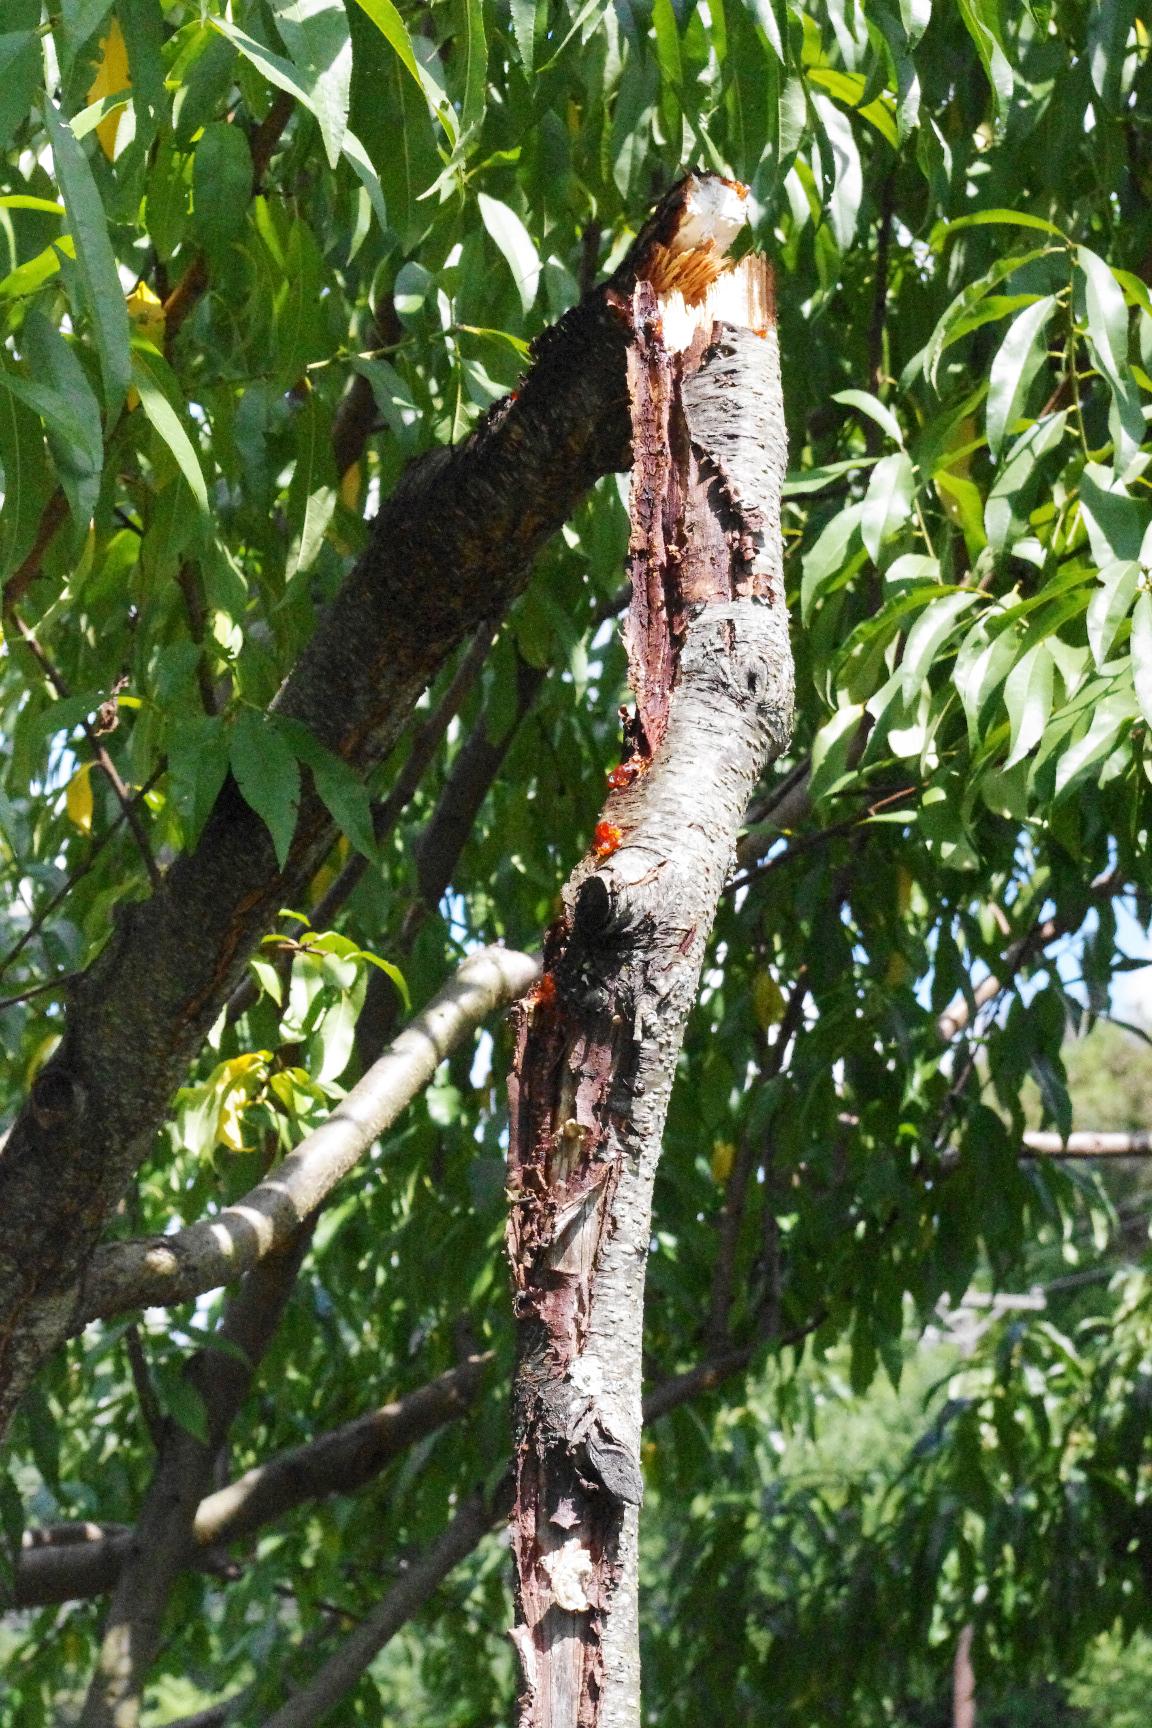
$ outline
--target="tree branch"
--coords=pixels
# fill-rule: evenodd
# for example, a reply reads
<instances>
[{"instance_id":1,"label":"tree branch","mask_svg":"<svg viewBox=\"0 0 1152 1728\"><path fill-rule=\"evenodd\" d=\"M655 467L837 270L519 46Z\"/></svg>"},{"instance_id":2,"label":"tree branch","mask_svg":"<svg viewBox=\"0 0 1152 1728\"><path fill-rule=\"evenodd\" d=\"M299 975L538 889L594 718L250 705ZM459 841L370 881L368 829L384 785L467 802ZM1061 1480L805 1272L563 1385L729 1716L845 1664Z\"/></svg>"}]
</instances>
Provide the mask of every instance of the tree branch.
<instances>
[{"instance_id":1,"label":"tree branch","mask_svg":"<svg viewBox=\"0 0 1152 1728\"><path fill-rule=\"evenodd\" d=\"M456 1565L471 1552L505 1512L511 1495L507 1476L492 1495L475 1494L463 1503L435 1543L409 1567L378 1605L344 1641L304 1687L267 1719L263 1728L314 1728L346 1695L381 1649L421 1608Z\"/></svg>"},{"instance_id":2,"label":"tree branch","mask_svg":"<svg viewBox=\"0 0 1152 1728\"><path fill-rule=\"evenodd\" d=\"M193 1526L197 1510L208 1486L217 1453L250 1388L258 1364L277 1330L312 1235L307 1226L286 1246L255 1269L228 1304L212 1344L192 1358L185 1371L185 1382L203 1405L204 1432L198 1435L169 1418L150 1486L127 1549L108 1613L96 1668L80 1719L80 1728L137 1728L146 1677L159 1647L163 1622L172 1591L194 1544Z\"/></svg>"},{"instance_id":3,"label":"tree branch","mask_svg":"<svg viewBox=\"0 0 1152 1728\"><path fill-rule=\"evenodd\" d=\"M41 1071L0 1155L0 1425L6 1422L33 1373L73 1324L83 1269L128 1180L147 1156L173 1089L242 975L248 956L283 905L295 903L331 843L331 819L311 784L302 793L294 841L281 868L267 828L228 779L193 852L177 861L150 900L119 908L115 933L75 989L60 1046ZM657 212L611 284L593 292L536 343L534 369L462 445L434 452L408 470L374 524L370 540L274 703L277 715L308 727L319 743L363 773L390 753L421 694L457 644L483 620L499 616L523 586L533 556L597 477L628 462L629 441L621 292L666 254L685 200L682 187Z\"/></svg>"},{"instance_id":4,"label":"tree branch","mask_svg":"<svg viewBox=\"0 0 1152 1728\"><path fill-rule=\"evenodd\" d=\"M1070 1133L1066 1139L1056 1132L1029 1131L1024 1134L1022 1156L1078 1160L1143 1157L1152 1156L1152 1131L1079 1131Z\"/></svg>"},{"instance_id":5,"label":"tree branch","mask_svg":"<svg viewBox=\"0 0 1152 1728\"><path fill-rule=\"evenodd\" d=\"M485 1353L474 1355L409 1394L270 1459L200 1500L194 1515L188 1564L208 1564L208 1554L249 1535L308 1501L357 1490L380 1474L394 1459L420 1439L466 1414L478 1398L492 1357ZM46 1605L101 1594L114 1587L133 1543L131 1528L84 1523L26 1532L18 1564L12 1605L17 1608Z\"/></svg>"},{"instance_id":6,"label":"tree branch","mask_svg":"<svg viewBox=\"0 0 1152 1728\"><path fill-rule=\"evenodd\" d=\"M242 1200L174 1234L109 1244L96 1251L80 1292L71 1329L132 1309L182 1302L234 1280L287 1241L432 1078L439 1063L490 1014L519 996L539 973L538 958L491 947L470 955L443 989L399 1035L327 1119Z\"/></svg>"}]
</instances>

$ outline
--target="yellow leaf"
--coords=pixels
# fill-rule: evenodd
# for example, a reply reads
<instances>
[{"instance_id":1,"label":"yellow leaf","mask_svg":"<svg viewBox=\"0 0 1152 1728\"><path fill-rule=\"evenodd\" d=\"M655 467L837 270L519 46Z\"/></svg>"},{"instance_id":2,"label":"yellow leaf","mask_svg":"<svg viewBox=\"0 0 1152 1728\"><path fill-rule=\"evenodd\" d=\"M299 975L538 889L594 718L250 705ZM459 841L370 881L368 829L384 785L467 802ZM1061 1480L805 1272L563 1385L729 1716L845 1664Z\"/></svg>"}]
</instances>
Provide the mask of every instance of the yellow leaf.
<instances>
[{"instance_id":1,"label":"yellow leaf","mask_svg":"<svg viewBox=\"0 0 1152 1728\"><path fill-rule=\"evenodd\" d=\"M57 1032L52 1032L45 1035L35 1048L28 1062L24 1083L26 1087L31 1085L42 1068L61 1042L61 1035Z\"/></svg>"},{"instance_id":2,"label":"yellow leaf","mask_svg":"<svg viewBox=\"0 0 1152 1728\"><path fill-rule=\"evenodd\" d=\"M904 866L897 866L897 907L901 917L909 911L914 883L911 875Z\"/></svg>"},{"instance_id":3,"label":"yellow leaf","mask_svg":"<svg viewBox=\"0 0 1152 1728\"><path fill-rule=\"evenodd\" d=\"M68 784L65 796L66 813L73 824L84 834L91 834L94 808L94 798L91 782L92 764L84 764L76 770Z\"/></svg>"},{"instance_id":4,"label":"yellow leaf","mask_svg":"<svg viewBox=\"0 0 1152 1728\"><path fill-rule=\"evenodd\" d=\"M162 301L142 279L125 299L134 334L158 350L163 351L165 332L165 315Z\"/></svg>"},{"instance_id":5,"label":"yellow leaf","mask_svg":"<svg viewBox=\"0 0 1152 1728\"><path fill-rule=\"evenodd\" d=\"M357 512L359 508L361 481L361 463L357 460L346 470L341 479L339 489L340 502L351 511Z\"/></svg>"},{"instance_id":6,"label":"yellow leaf","mask_svg":"<svg viewBox=\"0 0 1152 1728\"><path fill-rule=\"evenodd\" d=\"M100 43L100 55L95 74L87 99L90 104L129 88L131 83L126 46L118 19L114 15L108 30ZM117 111L106 116L95 128L101 146L109 161L114 158L121 111Z\"/></svg>"},{"instance_id":7,"label":"yellow leaf","mask_svg":"<svg viewBox=\"0 0 1152 1728\"><path fill-rule=\"evenodd\" d=\"M254 1097L263 1088L269 1052L259 1051L240 1055L219 1065L212 1078L221 1093L216 1135L216 1143L235 1153L242 1153L248 1150L243 1137L243 1118Z\"/></svg>"},{"instance_id":8,"label":"yellow leaf","mask_svg":"<svg viewBox=\"0 0 1152 1728\"><path fill-rule=\"evenodd\" d=\"M886 970L885 983L891 987L898 988L902 987L907 983L910 973L909 964L905 956L895 949L890 956Z\"/></svg>"},{"instance_id":9,"label":"yellow leaf","mask_svg":"<svg viewBox=\"0 0 1152 1728\"><path fill-rule=\"evenodd\" d=\"M711 1172L714 1180L719 1184L726 1183L731 1174L735 1158L736 1150L734 1143L722 1140L717 1140L713 1142L711 1161Z\"/></svg>"},{"instance_id":10,"label":"yellow leaf","mask_svg":"<svg viewBox=\"0 0 1152 1728\"><path fill-rule=\"evenodd\" d=\"M777 983L768 971L759 971L753 979L751 989L753 1010L758 1023L765 1030L780 1021L784 1012L784 998Z\"/></svg>"}]
</instances>

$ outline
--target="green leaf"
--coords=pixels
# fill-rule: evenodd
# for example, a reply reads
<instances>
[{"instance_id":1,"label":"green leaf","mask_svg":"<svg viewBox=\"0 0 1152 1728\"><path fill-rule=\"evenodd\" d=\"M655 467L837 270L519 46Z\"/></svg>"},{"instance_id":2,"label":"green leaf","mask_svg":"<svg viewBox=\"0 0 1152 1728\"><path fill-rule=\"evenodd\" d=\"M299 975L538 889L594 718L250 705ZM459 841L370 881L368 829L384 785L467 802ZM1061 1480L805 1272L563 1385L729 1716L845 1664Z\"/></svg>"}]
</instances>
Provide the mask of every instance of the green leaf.
<instances>
[{"instance_id":1,"label":"green leaf","mask_svg":"<svg viewBox=\"0 0 1152 1728\"><path fill-rule=\"evenodd\" d=\"M223 720L216 715L173 714L167 729L166 748L169 784L173 801L180 815L186 845L190 848L197 840L226 778L228 767L228 734Z\"/></svg>"},{"instance_id":2,"label":"green leaf","mask_svg":"<svg viewBox=\"0 0 1152 1728\"><path fill-rule=\"evenodd\" d=\"M985 597L977 590L966 590L959 593L948 594L926 607L909 631L900 664L900 686L905 702L909 701L924 682L941 648L955 629L967 608Z\"/></svg>"},{"instance_id":3,"label":"green leaf","mask_svg":"<svg viewBox=\"0 0 1152 1728\"><path fill-rule=\"evenodd\" d=\"M85 311L89 319L98 354L104 386L105 411L109 424L118 414L128 390L131 376L130 330L124 292L119 277L102 202L84 151L52 102L46 98L43 111L52 147L55 175L67 213L68 225L75 243L77 272Z\"/></svg>"},{"instance_id":4,"label":"green leaf","mask_svg":"<svg viewBox=\"0 0 1152 1728\"><path fill-rule=\"evenodd\" d=\"M907 454L901 452L881 459L873 470L863 503L860 527L864 545L874 563L879 563L881 549L886 541L900 532L909 522L916 490L912 463Z\"/></svg>"},{"instance_id":5,"label":"green leaf","mask_svg":"<svg viewBox=\"0 0 1152 1728\"><path fill-rule=\"evenodd\" d=\"M15 299L34 293L61 270L63 260L72 261L75 257L75 241L71 235L65 235L31 259L17 267L0 280L0 298Z\"/></svg>"},{"instance_id":6,"label":"green leaf","mask_svg":"<svg viewBox=\"0 0 1152 1728\"><path fill-rule=\"evenodd\" d=\"M1128 41L1140 9L1137 0L1097 0L1088 10L1087 45L1089 70L1093 86L1105 108L1113 112L1120 109L1124 85L1124 72Z\"/></svg>"},{"instance_id":7,"label":"green leaf","mask_svg":"<svg viewBox=\"0 0 1152 1728\"><path fill-rule=\"evenodd\" d=\"M104 459L99 403L71 346L43 314L33 309L25 318L21 339L23 351L35 381L31 388L44 399L48 412L44 414L49 446L71 510L80 529L89 527L100 489ZM22 380L7 372L0 378L15 394Z\"/></svg>"},{"instance_id":8,"label":"green leaf","mask_svg":"<svg viewBox=\"0 0 1152 1728\"><path fill-rule=\"evenodd\" d=\"M1051 221L1033 214L1002 207L996 207L968 213L945 223L938 232L941 238L946 238L957 232L979 226L1009 226L1035 229L1066 241L1067 237Z\"/></svg>"},{"instance_id":9,"label":"green leaf","mask_svg":"<svg viewBox=\"0 0 1152 1728\"><path fill-rule=\"evenodd\" d=\"M1002 118L1010 103L1014 87L1013 71L1004 48L998 0L957 0L960 14L973 41L994 93L997 110Z\"/></svg>"},{"instance_id":10,"label":"green leaf","mask_svg":"<svg viewBox=\"0 0 1152 1728\"><path fill-rule=\"evenodd\" d=\"M1132 616L1131 661L1135 690L1141 713L1148 724L1152 726L1152 595L1146 585L1138 594Z\"/></svg>"},{"instance_id":11,"label":"green leaf","mask_svg":"<svg viewBox=\"0 0 1152 1728\"><path fill-rule=\"evenodd\" d=\"M201 244L210 252L228 244L243 231L253 188L254 169L248 139L242 127L224 122L214 122L206 126L196 145L193 163L193 229Z\"/></svg>"},{"instance_id":12,"label":"green leaf","mask_svg":"<svg viewBox=\"0 0 1152 1728\"><path fill-rule=\"evenodd\" d=\"M1077 249L1077 264L1084 281L1089 340L1101 369L1112 384L1120 383L1128 360L1128 312L1122 289L1105 261L1082 244Z\"/></svg>"},{"instance_id":13,"label":"green leaf","mask_svg":"<svg viewBox=\"0 0 1152 1728\"><path fill-rule=\"evenodd\" d=\"M482 123L486 109L488 49L484 21L482 0L453 0L453 15L456 34L453 53L453 67L459 82L462 129L466 132Z\"/></svg>"},{"instance_id":14,"label":"green leaf","mask_svg":"<svg viewBox=\"0 0 1152 1728\"><path fill-rule=\"evenodd\" d=\"M892 411L871 393L853 388L835 393L832 399L836 402L854 407L874 421L899 447L903 448L904 438L898 422Z\"/></svg>"},{"instance_id":15,"label":"green leaf","mask_svg":"<svg viewBox=\"0 0 1152 1728\"><path fill-rule=\"evenodd\" d=\"M861 736L861 722L865 712L863 705L841 707L820 728L812 745L809 796L814 804L836 791L847 777L854 776L855 770L850 765L850 760Z\"/></svg>"},{"instance_id":16,"label":"green leaf","mask_svg":"<svg viewBox=\"0 0 1152 1728\"><path fill-rule=\"evenodd\" d=\"M1139 391L1128 367L1128 308L1121 286L1104 260L1083 245L1077 249L1077 262L1084 280L1088 343L1097 367L1108 381L1114 401L1117 424L1113 428L1119 462L1125 468L1142 443L1145 427Z\"/></svg>"},{"instance_id":17,"label":"green leaf","mask_svg":"<svg viewBox=\"0 0 1152 1728\"><path fill-rule=\"evenodd\" d=\"M214 17L209 21L261 74L269 83L295 97L320 121L315 98L306 81L291 62L273 52L225 19ZM387 230L388 218L378 178L361 141L349 128L345 128L340 141L341 152L365 187L382 228Z\"/></svg>"},{"instance_id":18,"label":"green leaf","mask_svg":"<svg viewBox=\"0 0 1152 1728\"><path fill-rule=\"evenodd\" d=\"M336 505L336 476L331 443L331 417L322 407L314 391L307 389L300 407L297 429L297 461L289 491L288 522L293 534L285 570L286 583L298 573L309 569L317 556Z\"/></svg>"},{"instance_id":19,"label":"green leaf","mask_svg":"<svg viewBox=\"0 0 1152 1728\"><path fill-rule=\"evenodd\" d=\"M296 758L283 730L272 718L251 708L240 708L232 724L229 746L229 765L243 798L264 822L272 837L278 865L283 869L289 853L297 822L300 793L300 773Z\"/></svg>"},{"instance_id":20,"label":"green leaf","mask_svg":"<svg viewBox=\"0 0 1152 1728\"><path fill-rule=\"evenodd\" d=\"M812 98L813 105L820 118L831 155L832 189L828 202L828 213L833 234L841 252L849 249L855 236L863 193L863 170L851 123L847 117L830 99L819 95Z\"/></svg>"},{"instance_id":21,"label":"green leaf","mask_svg":"<svg viewBox=\"0 0 1152 1728\"><path fill-rule=\"evenodd\" d=\"M825 526L815 544L803 558L802 567L801 601L802 619L807 624L816 598L851 562L849 550L859 528L862 515L862 505L858 503L846 507Z\"/></svg>"},{"instance_id":22,"label":"green leaf","mask_svg":"<svg viewBox=\"0 0 1152 1728\"><path fill-rule=\"evenodd\" d=\"M340 829L360 852L374 864L379 860L373 827L371 803L367 789L359 775L345 762L324 747L309 728L301 722L278 716L277 726L299 760L309 768L318 794Z\"/></svg>"},{"instance_id":23,"label":"green leaf","mask_svg":"<svg viewBox=\"0 0 1152 1728\"><path fill-rule=\"evenodd\" d=\"M1135 715L1133 702L1128 692L1117 692L1094 704L1090 710L1091 720L1085 733L1075 742L1063 745L1057 763L1054 788L1057 798L1083 776L1088 773L1111 751L1118 735L1130 728ZM1147 720L1152 694L1149 690L1141 702L1141 708ZM1149 627L1152 631L1152 603L1150 603Z\"/></svg>"},{"instance_id":24,"label":"green leaf","mask_svg":"<svg viewBox=\"0 0 1152 1728\"><path fill-rule=\"evenodd\" d=\"M355 0L393 49L397 57L422 92L424 87L415 57L411 38L401 16L392 0Z\"/></svg>"},{"instance_id":25,"label":"green leaf","mask_svg":"<svg viewBox=\"0 0 1152 1728\"><path fill-rule=\"evenodd\" d=\"M510 7L513 36L520 59L526 73L531 76L534 61L537 9L537 0L510 0Z\"/></svg>"},{"instance_id":26,"label":"green leaf","mask_svg":"<svg viewBox=\"0 0 1152 1728\"><path fill-rule=\"evenodd\" d=\"M340 156L347 127L352 69L352 47L346 10L342 0L269 0L276 26L292 60L309 91L311 108L317 119L329 165L334 168Z\"/></svg>"},{"instance_id":27,"label":"green leaf","mask_svg":"<svg viewBox=\"0 0 1152 1728\"><path fill-rule=\"evenodd\" d=\"M0 147L7 148L15 132L35 102L43 84L43 55L39 32L34 29L9 29L0 35Z\"/></svg>"},{"instance_id":28,"label":"green leaf","mask_svg":"<svg viewBox=\"0 0 1152 1728\"><path fill-rule=\"evenodd\" d=\"M1086 462L1081 476L1079 488L1080 509L1088 534L1094 562L1101 568L1115 561L1140 560L1145 537L1152 522L1152 511L1147 504L1131 497L1123 484L1109 470L1098 464Z\"/></svg>"},{"instance_id":29,"label":"green leaf","mask_svg":"<svg viewBox=\"0 0 1152 1728\"><path fill-rule=\"evenodd\" d=\"M1099 572L1100 587L1093 593L1086 615L1086 628L1094 662L1099 670L1108 661L1117 632L1135 601L1142 566L1135 560L1118 560L1106 564Z\"/></svg>"},{"instance_id":30,"label":"green leaf","mask_svg":"<svg viewBox=\"0 0 1152 1728\"><path fill-rule=\"evenodd\" d=\"M477 193L477 201L484 226L509 265L519 293L525 315L531 309L536 297L541 268L539 255L521 219L504 203L483 193Z\"/></svg>"},{"instance_id":31,"label":"green leaf","mask_svg":"<svg viewBox=\"0 0 1152 1728\"><path fill-rule=\"evenodd\" d=\"M198 506L204 514L208 513L207 490L198 455L174 405L180 398L179 384L168 365L150 345L136 341L131 350L132 377L145 416L171 452Z\"/></svg>"},{"instance_id":32,"label":"green leaf","mask_svg":"<svg viewBox=\"0 0 1152 1728\"><path fill-rule=\"evenodd\" d=\"M1047 325L1058 303L1055 296L1048 296L1022 311L1010 326L990 368L986 420L989 448L994 456L999 454L1008 429L1020 417L1029 388L1045 362L1047 354L1045 335Z\"/></svg>"},{"instance_id":33,"label":"green leaf","mask_svg":"<svg viewBox=\"0 0 1152 1728\"><path fill-rule=\"evenodd\" d=\"M979 741L979 720L984 704L1006 676L1016 660L1020 641L1013 630L1001 628L992 633L989 627L996 622L994 613L981 618L965 638L954 663L952 678L967 719L970 747L974 749Z\"/></svg>"},{"instance_id":34,"label":"green leaf","mask_svg":"<svg viewBox=\"0 0 1152 1728\"><path fill-rule=\"evenodd\" d=\"M924 374L934 388L938 388L937 375L943 353L964 331L972 314L994 287L1021 268L1046 255L1049 248L1039 248L1000 260L974 282L968 283L957 296L939 320L922 355ZM906 379L922 357L918 356L905 372Z\"/></svg>"},{"instance_id":35,"label":"green leaf","mask_svg":"<svg viewBox=\"0 0 1152 1728\"><path fill-rule=\"evenodd\" d=\"M682 98L683 75L679 31L675 12L670 0L654 0L652 18L656 47L656 58L660 73L660 113L664 131L673 147L677 145L683 133Z\"/></svg>"},{"instance_id":36,"label":"green leaf","mask_svg":"<svg viewBox=\"0 0 1152 1728\"><path fill-rule=\"evenodd\" d=\"M11 369L4 355L0 352L0 464L3 470L4 506L0 516L0 582L4 581L22 562L35 542L42 510L51 490L51 476L38 414L20 396L5 387Z\"/></svg>"},{"instance_id":37,"label":"green leaf","mask_svg":"<svg viewBox=\"0 0 1152 1728\"><path fill-rule=\"evenodd\" d=\"M794 471L786 477L783 487L783 497L798 496L817 492L845 474L873 467L878 459L874 457L859 457L831 463L823 466Z\"/></svg>"},{"instance_id":38,"label":"green leaf","mask_svg":"<svg viewBox=\"0 0 1152 1728\"><path fill-rule=\"evenodd\" d=\"M254 957L249 961L249 965L262 991L279 1007L283 1007L283 984L279 973L274 965L264 959Z\"/></svg>"},{"instance_id":39,"label":"green leaf","mask_svg":"<svg viewBox=\"0 0 1152 1728\"><path fill-rule=\"evenodd\" d=\"M402 971L393 964L368 951L360 950L361 957L368 963L388 976L395 986L407 1012L411 1013L412 1005L409 989Z\"/></svg>"},{"instance_id":40,"label":"green leaf","mask_svg":"<svg viewBox=\"0 0 1152 1728\"><path fill-rule=\"evenodd\" d=\"M1044 733L1052 708L1054 663L1045 642L1039 642L1026 652L1007 676L1004 692L1004 700L1010 723L1010 750L1004 765L1005 770L1010 769L1033 749Z\"/></svg>"},{"instance_id":41,"label":"green leaf","mask_svg":"<svg viewBox=\"0 0 1152 1728\"><path fill-rule=\"evenodd\" d=\"M1009 449L989 493L984 516L989 545L998 552L1014 542L1026 530L1028 513L1032 506L1043 471L1040 465L1043 458L1059 446L1064 436L1068 417L1065 410L1043 417L1025 430Z\"/></svg>"},{"instance_id":42,"label":"green leaf","mask_svg":"<svg viewBox=\"0 0 1152 1728\"><path fill-rule=\"evenodd\" d=\"M910 46L914 46L926 30L932 14L932 0L899 0L901 20Z\"/></svg>"}]
</instances>

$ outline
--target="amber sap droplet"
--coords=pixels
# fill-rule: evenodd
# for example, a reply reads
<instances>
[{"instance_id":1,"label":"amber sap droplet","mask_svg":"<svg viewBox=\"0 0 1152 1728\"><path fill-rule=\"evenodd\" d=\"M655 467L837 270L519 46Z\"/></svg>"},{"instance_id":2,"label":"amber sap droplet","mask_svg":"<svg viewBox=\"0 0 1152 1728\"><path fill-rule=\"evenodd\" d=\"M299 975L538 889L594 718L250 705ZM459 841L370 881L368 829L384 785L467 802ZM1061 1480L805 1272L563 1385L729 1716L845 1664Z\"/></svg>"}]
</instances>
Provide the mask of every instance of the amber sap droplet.
<instances>
[{"instance_id":1,"label":"amber sap droplet","mask_svg":"<svg viewBox=\"0 0 1152 1728\"><path fill-rule=\"evenodd\" d=\"M610 856L619 848L622 838L622 833L619 827L606 821L597 822L593 837L593 850L596 858L605 858Z\"/></svg>"},{"instance_id":2,"label":"amber sap droplet","mask_svg":"<svg viewBox=\"0 0 1152 1728\"><path fill-rule=\"evenodd\" d=\"M607 772L607 784L613 790L626 788L636 779L645 765L640 757L634 754L624 762Z\"/></svg>"},{"instance_id":3,"label":"amber sap droplet","mask_svg":"<svg viewBox=\"0 0 1152 1728\"><path fill-rule=\"evenodd\" d=\"M555 1003L557 992L556 982L554 976L546 972L542 976L532 992L532 1000L535 1005L550 1007Z\"/></svg>"}]
</instances>

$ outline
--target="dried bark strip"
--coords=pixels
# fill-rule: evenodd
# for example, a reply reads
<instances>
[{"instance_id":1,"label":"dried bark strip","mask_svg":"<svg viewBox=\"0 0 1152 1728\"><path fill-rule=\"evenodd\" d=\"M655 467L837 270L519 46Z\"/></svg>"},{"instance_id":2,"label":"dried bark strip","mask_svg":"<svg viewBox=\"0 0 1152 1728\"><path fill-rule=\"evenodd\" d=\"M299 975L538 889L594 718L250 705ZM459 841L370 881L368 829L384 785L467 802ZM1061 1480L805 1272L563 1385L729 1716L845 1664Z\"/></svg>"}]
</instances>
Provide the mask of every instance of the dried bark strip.
<instances>
[{"instance_id":1,"label":"dried bark strip","mask_svg":"<svg viewBox=\"0 0 1152 1728\"><path fill-rule=\"evenodd\" d=\"M0 1153L0 1432L39 1365L68 1332L84 1267L130 1177L147 1156L171 1096L220 1009L236 989L248 957L283 905L296 904L332 841L331 819L311 787L302 796L294 840L284 869L278 867L267 828L228 779L194 851L176 862L150 900L118 908L111 940L72 992L62 1044L42 1070ZM427 685L468 631L501 615L525 583L532 559L596 478L627 465L629 433L621 295L657 254L693 255L684 186L666 198L612 283L594 291L536 342L532 371L462 446L435 452L409 469L376 520L370 541L273 704L279 715L307 726L320 743L360 771L387 757Z\"/></svg>"},{"instance_id":2,"label":"dried bark strip","mask_svg":"<svg viewBox=\"0 0 1152 1728\"><path fill-rule=\"evenodd\" d=\"M508 1236L521 1334L514 1395L516 1502L511 1531L518 1591L516 1640L523 1668L520 1728L636 1728L640 1720L636 1606L642 1308L653 1182L674 1072L718 900L752 788L791 734L792 670L783 593L779 515L785 440L770 280L765 262L751 257L710 286L694 278L680 297L674 267L636 288L629 366L635 459L631 495L633 609L626 633L638 706L630 758L615 771L593 847L564 890L565 913L545 938L545 977L521 1005L511 1094L511 1210Z\"/></svg>"}]
</instances>

